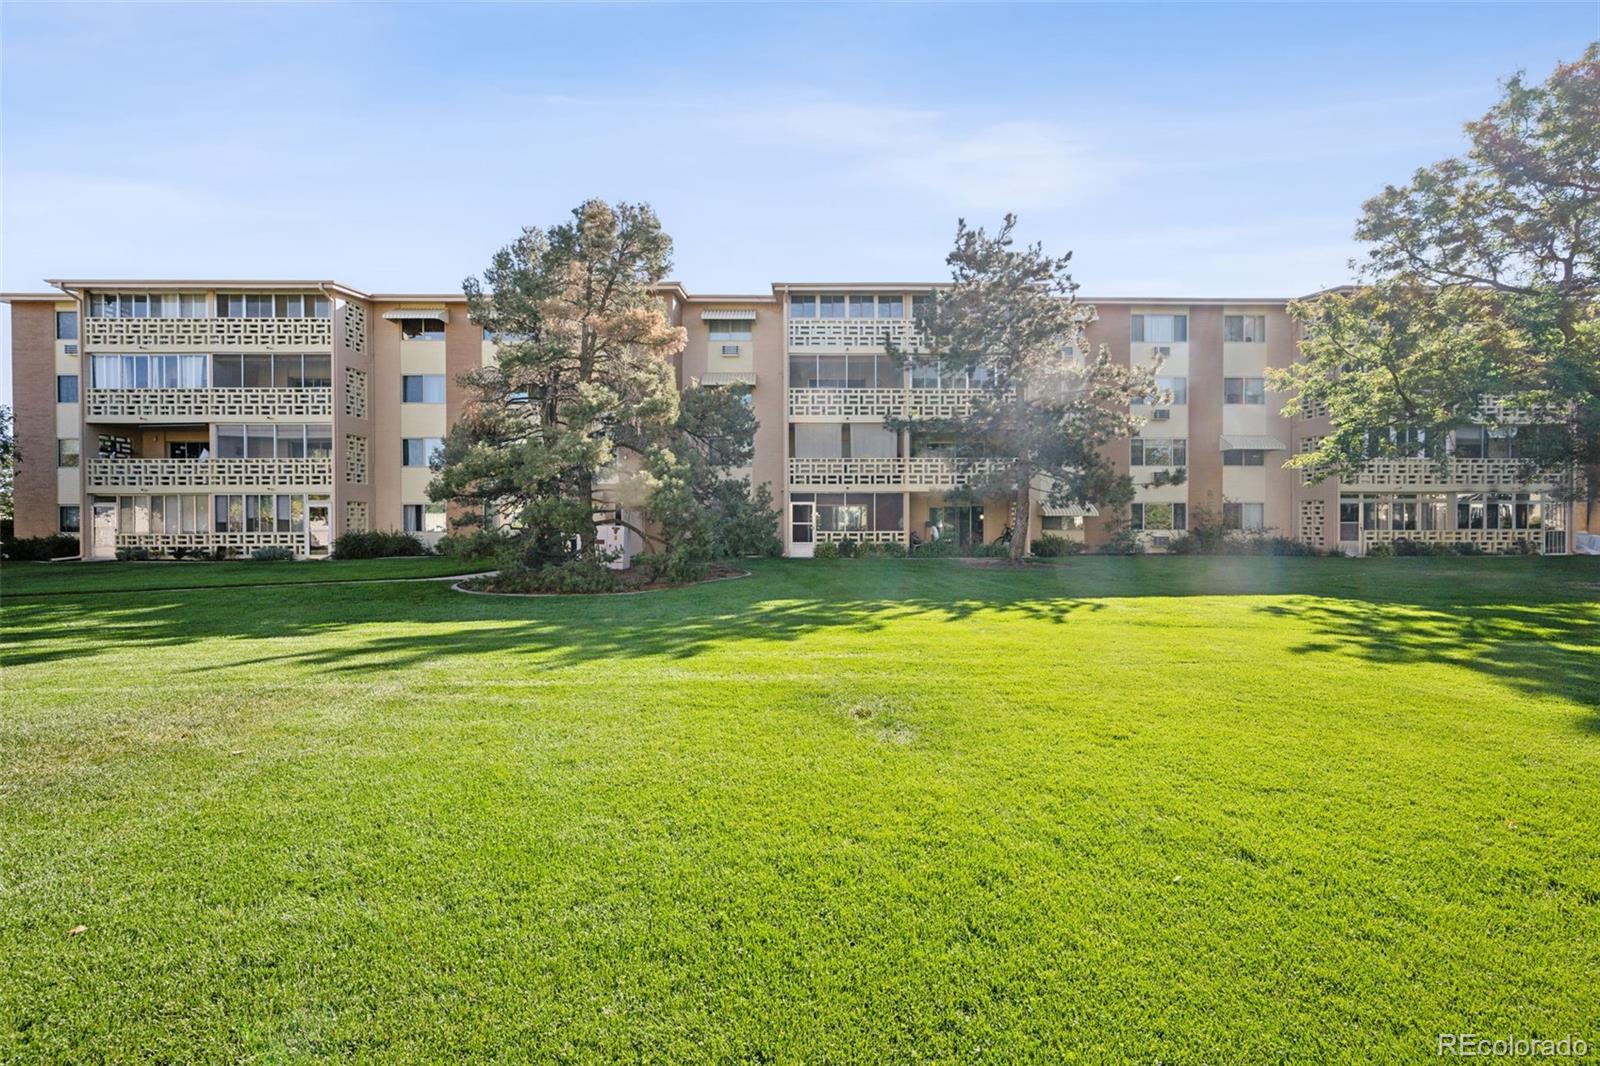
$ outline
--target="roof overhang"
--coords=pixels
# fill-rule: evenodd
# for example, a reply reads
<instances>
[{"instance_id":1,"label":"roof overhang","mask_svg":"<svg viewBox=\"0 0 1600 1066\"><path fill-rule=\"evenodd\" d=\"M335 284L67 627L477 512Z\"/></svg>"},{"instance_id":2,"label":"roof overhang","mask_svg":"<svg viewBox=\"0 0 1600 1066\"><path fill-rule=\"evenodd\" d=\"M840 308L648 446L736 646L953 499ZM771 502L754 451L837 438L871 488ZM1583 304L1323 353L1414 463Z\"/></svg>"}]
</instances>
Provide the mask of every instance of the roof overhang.
<instances>
[{"instance_id":1,"label":"roof overhang","mask_svg":"<svg viewBox=\"0 0 1600 1066\"><path fill-rule=\"evenodd\" d=\"M390 321L419 320L436 320L444 322L449 322L449 313L447 309L441 308L399 308L386 311L382 314L383 319Z\"/></svg>"},{"instance_id":2,"label":"roof overhang","mask_svg":"<svg viewBox=\"0 0 1600 1066\"><path fill-rule=\"evenodd\" d=\"M1220 437L1220 450L1259 450L1264 451L1287 450L1287 444L1278 438L1262 435L1227 434Z\"/></svg>"},{"instance_id":3,"label":"roof overhang","mask_svg":"<svg viewBox=\"0 0 1600 1066\"><path fill-rule=\"evenodd\" d=\"M1045 502L1041 507L1041 514L1052 517L1097 517L1099 513L1097 508L1091 504L1068 503L1063 505L1055 505Z\"/></svg>"},{"instance_id":4,"label":"roof overhang","mask_svg":"<svg viewBox=\"0 0 1600 1066\"><path fill-rule=\"evenodd\" d=\"M747 385L752 387L756 386L756 375L752 372L708 372L699 376L698 380L701 385L708 386Z\"/></svg>"},{"instance_id":5,"label":"roof overhang","mask_svg":"<svg viewBox=\"0 0 1600 1066\"><path fill-rule=\"evenodd\" d=\"M701 313L702 320L709 321L751 321L757 317L757 312L751 308L742 310L708 310Z\"/></svg>"}]
</instances>

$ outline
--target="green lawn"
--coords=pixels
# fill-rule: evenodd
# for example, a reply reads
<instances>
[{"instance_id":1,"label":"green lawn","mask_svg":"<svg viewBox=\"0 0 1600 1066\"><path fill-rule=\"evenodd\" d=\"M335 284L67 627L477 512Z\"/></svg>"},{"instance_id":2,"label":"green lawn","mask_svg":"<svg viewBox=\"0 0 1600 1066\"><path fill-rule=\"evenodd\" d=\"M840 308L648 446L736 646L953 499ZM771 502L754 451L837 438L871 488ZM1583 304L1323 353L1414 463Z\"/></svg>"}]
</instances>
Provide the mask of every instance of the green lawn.
<instances>
[{"instance_id":1,"label":"green lawn","mask_svg":"<svg viewBox=\"0 0 1600 1066\"><path fill-rule=\"evenodd\" d=\"M6 562L0 569L0 597L29 596L44 594L206 588L222 585L268 585L404 579L453 575L474 571L475 567L450 558L431 556L350 561L280 562L224 562L60 563Z\"/></svg>"},{"instance_id":2,"label":"green lawn","mask_svg":"<svg viewBox=\"0 0 1600 1066\"><path fill-rule=\"evenodd\" d=\"M1433 1059L1437 1033L1600 1037L1600 560L1088 558L1017 572L938 561L760 562L751 578L637 597L505 599L465 596L435 582L129 591L168 571L147 565L5 568L0 772L0 1060L789 1061L1382 1062ZM336 575L336 567L241 565L171 573Z\"/></svg>"}]
</instances>

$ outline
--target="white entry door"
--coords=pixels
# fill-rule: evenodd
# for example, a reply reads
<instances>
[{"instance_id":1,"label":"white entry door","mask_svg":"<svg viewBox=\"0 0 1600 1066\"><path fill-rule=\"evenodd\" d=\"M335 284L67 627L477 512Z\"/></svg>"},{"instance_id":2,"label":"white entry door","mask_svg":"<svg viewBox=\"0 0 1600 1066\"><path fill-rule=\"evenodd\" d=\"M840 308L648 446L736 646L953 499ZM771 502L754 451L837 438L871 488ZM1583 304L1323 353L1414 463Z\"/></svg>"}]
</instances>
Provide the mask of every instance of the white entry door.
<instances>
[{"instance_id":1,"label":"white entry door","mask_svg":"<svg viewBox=\"0 0 1600 1066\"><path fill-rule=\"evenodd\" d=\"M815 505L811 502L791 502L790 507L790 522L789 553L790 557L809 558L813 556L815 548Z\"/></svg>"},{"instance_id":2,"label":"white entry door","mask_svg":"<svg viewBox=\"0 0 1600 1066\"><path fill-rule=\"evenodd\" d=\"M97 500L92 501L92 541L90 557L97 559L109 559L114 557L116 552L117 504L115 500Z\"/></svg>"}]
</instances>

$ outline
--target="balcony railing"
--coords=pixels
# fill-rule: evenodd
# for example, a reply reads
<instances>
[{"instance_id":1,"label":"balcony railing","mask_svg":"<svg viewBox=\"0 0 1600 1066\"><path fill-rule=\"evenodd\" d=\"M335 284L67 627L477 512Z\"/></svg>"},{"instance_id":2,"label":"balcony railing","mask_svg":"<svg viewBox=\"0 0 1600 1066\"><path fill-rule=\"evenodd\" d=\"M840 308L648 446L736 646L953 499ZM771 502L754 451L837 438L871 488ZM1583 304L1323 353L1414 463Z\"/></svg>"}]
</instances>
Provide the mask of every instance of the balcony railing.
<instances>
[{"instance_id":1,"label":"balcony railing","mask_svg":"<svg viewBox=\"0 0 1600 1066\"><path fill-rule=\"evenodd\" d=\"M1424 459L1382 459L1369 461L1355 476L1342 479L1341 486L1350 488L1429 489L1447 490L1454 488L1477 490L1496 486L1512 487L1553 484L1559 480L1559 474L1552 470L1534 470L1524 474L1524 461L1519 459L1478 459L1456 458L1446 464Z\"/></svg>"},{"instance_id":2,"label":"balcony railing","mask_svg":"<svg viewBox=\"0 0 1600 1066\"><path fill-rule=\"evenodd\" d=\"M245 348L267 348L277 350L332 349L331 320L319 318L91 318L84 319L84 344L88 351L149 349L174 352L230 350Z\"/></svg>"},{"instance_id":3,"label":"balcony railing","mask_svg":"<svg viewBox=\"0 0 1600 1066\"><path fill-rule=\"evenodd\" d=\"M332 483L332 461L328 458L285 458L217 459L209 460L116 458L94 457L86 460L86 485L92 489L126 488L137 489L193 488L213 487L265 490L296 487L329 487Z\"/></svg>"},{"instance_id":4,"label":"balcony railing","mask_svg":"<svg viewBox=\"0 0 1600 1066\"><path fill-rule=\"evenodd\" d=\"M829 530L817 530L814 539L819 543L837 543L848 539L860 543L905 543L907 535L905 531L893 530L849 530L845 531Z\"/></svg>"},{"instance_id":5,"label":"balcony railing","mask_svg":"<svg viewBox=\"0 0 1600 1066\"><path fill-rule=\"evenodd\" d=\"M913 353L924 351L920 336L909 319L819 319L790 319L788 326L788 345L790 349L824 350L846 352L880 352L884 350L886 339L892 339L901 350Z\"/></svg>"},{"instance_id":6,"label":"balcony railing","mask_svg":"<svg viewBox=\"0 0 1600 1066\"><path fill-rule=\"evenodd\" d=\"M88 390L85 397L85 417L89 419L161 420L203 418L324 418L332 415L332 388L220 388L216 389L148 389Z\"/></svg>"},{"instance_id":7,"label":"balcony railing","mask_svg":"<svg viewBox=\"0 0 1600 1066\"><path fill-rule=\"evenodd\" d=\"M789 416L801 418L948 418L957 417L969 411L974 401L988 390L972 388L873 388L791 388L789 392Z\"/></svg>"},{"instance_id":8,"label":"balcony railing","mask_svg":"<svg viewBox=\"0 0 1600 1066\"><path fill-rule=\"evenodd\" d=\"M790 458L789 463L789 484L793 486L818 487L847 486L855 488L872 487L890 487L910 491L931 491L963 487L1003 467L1003 461L994 459L954 459L930 457L912 458L880 458L842 459Z\"/></svg>"},{"instance_id":9,"label":"balcony railing","mask_svg":"<svg viewBox=\"0 0 1600 1066\"><path fill-rule=\"evenodd\" d=\"M141 547L151 551L168 552L179 548L194 551L213 551L220 548L247 551L265 547L285 547L300 555L326 553L327 544L311 545L305 532L200 532L178 533L120 533L116 535L115 543L118 548Z\"/></svg>"},{"instance_id":10,"label":"balcony railing","mask_svg":"<svg viewBox=\"0 0 1600 1066\"><path fill-rule=\"evenodd\" d=\"M1533 551L1542 554L1561 555L1567 552L1565 530L1549 529L1468 529L1464 530L1362 530L1360 544L1363 553L1374 544L1406 540L1422 543L1454 544L1467 543L1475 544L1484 552L1497 553L1516 550L1525 545L1531 545Z\"/></svg>"}]
</instances>

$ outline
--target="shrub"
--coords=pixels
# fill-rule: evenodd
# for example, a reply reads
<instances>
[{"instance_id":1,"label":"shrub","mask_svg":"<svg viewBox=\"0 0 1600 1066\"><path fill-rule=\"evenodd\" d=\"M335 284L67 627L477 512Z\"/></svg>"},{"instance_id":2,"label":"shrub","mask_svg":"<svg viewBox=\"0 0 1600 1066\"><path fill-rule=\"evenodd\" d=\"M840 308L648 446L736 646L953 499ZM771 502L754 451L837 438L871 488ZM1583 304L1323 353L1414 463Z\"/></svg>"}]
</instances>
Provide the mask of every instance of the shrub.
<instances>
[{"instance_id":1,"label":"shrub","mask_svg":"<svg viewBox=\"0 0 1600 1066\"><path fill-rule=\"evenodd\" d=\"M43 537L21 538L4 543L3 554L5 558L20 561L48 561L52 559L78 555L80 548L80 543L77 537L61 534L53 534Z\"/></svg>"},{"instance_id":2,"label":"shrub","mask_svg":"<svg viewBox=\"0 0 1600 1066\"><path fill-rule=\"evenodd\" d=\"M582 559L559 563L553 563L538 567L530 567L520 562L512 561L501 567L498 574L487 581L487 588L495 592L584 594L615 592L617 581L615 573L598 560Z\"/></svg>"},{"instance_id":3,"label":"shrub","mask_svg":"<svg viewBox=\"0 0 1600 1066\"><path fill-rule=\"evenodd\" d=\"M416 537L408 533L390 530L385 531L347 532L335 540L333 547L333 556L337 559L368 559L426 555L430 552Z\"/></svg>"},{"instance_id":4,"label":"shrub","mask_svg":"<svg viewBox=\"0 0 1600 1066\"><path fill-rule=\"evenodd\" d=\"M1084 543L1068 538L1050 534L1044 534L1031 542L1030 550L1033 555L1040 558L1059 558L1083 553L1086 549Z\"/></svg>"},{"instance_id":5,"label":"shrub","mask_svg":"<svg viewBox=\"0 0 1600 1066\"><path fill-rule=\"evenodd\" d=\"M837 553L839 558L844 559L854 558L858 555L857 542L850 537L844 537L837 544Z\"/></svg>"},{"instance_id":6,"label":"shrub","mask_svg":"<svg viewBox=\"0 0 1600 1066\"><path fill-rule=\"evenodd\" d=\"M975 558L1007 558L1010 554L1010 543L1001 541L971 544L962 551L965 556Z\"/></svg>"},{"instance_id":7,"label":"shrub","mask_svg":"<svg viewBox=\"0 0 1600 1066\"><path fill-rule=\"evenodd\" d=\"M934 540L926 540L914 548L911 553L914 557L944 558L953 557L959 554L960 548L959 544L953 536Z\"/></svg>"},{"instance_id":8,"label":"shrub","mask_svg":"<svg viewBox=\"0 0 1600 1066\"><path fill-rule=\"evenodd\" d=\"M824 542L816 544L813 557L820 560L835 560L840 558L840 552L838 544L831 542Z\"/></svg>"},{"instance_id":9,"label":"shrub","mask_svg":"<svg viewBox=\"0 0 1600 1066\"><path fill-rule=\"evenodd\" d=\"M435 545L436 553L464 562L476 563L495 560L516 546L512 538L504 534L479 529L468 533L442 537Z\"/></svg>"},{"instance_id":10,"label":"shrub","mask_svg":"<svg viewBox=\"0 0 1600 1066\"><path fill-rule=\"evenodd\" d=\"M1480 545L1474 542L1468 541L1464 541L1453 544L1453 549L1458 555L1467 556L1472 556L1479 555L1484 553Z\"/></svg>"},{"instance_id":11,"label":"shrub","mask_svg":"<svg viewBox=\"0 0 1600 1066\"><path fill-rule=\"evenodd\" d=\"M1127 526L1119 526L1112 531L1107 541L1099 547L1099 551L1103 554L1130 555L1144 554L1145 548L1143 544L1139 539L1136 532Z\"/></svg>"},{"instance_id":12,"label":"shrub","mask_svg":"<svg viewBox=\"0 0 1600 1066\"><path fill-rule=\"evenodd\" d=\"M284 561L292 561L294 557L292 550L284 546L265 546L254 549L250 556L251 560L261 562Z\"/></svg>"},{"instance_id":13,"label":"shrub","mask_svg":"<svg viewBox=\"0 0 1600 1066\"><path fill-rule=\"evenodd\" d=\"M857 556L861 558L904 558L907 554L905 544L895 541L880 542L870 541L863 541L857 548Z\"/></svg>"},{"instance_id":14,"label":"shrub","mask_svg":"<svg viewBox=\"0 0 1600 1066\"><path fill-rule=\"evenodd\" d=\"M1385 558L1394 556L1396 553L1393 545L1387 542L1379 542L1370 545L1365 552L1365 556L1369 558Z\"/></svg>"},{"instance_id":15,"label":"shrub","mask_svg":"<svg viewBox=\"0 0 1600 1066\"><path fill-rule=\"evenodd\" d=\"M151 557L150 549L143 547L124 547L116 550L114 558L118 561L149 561Z\"/></svg>"}]
</instances>

